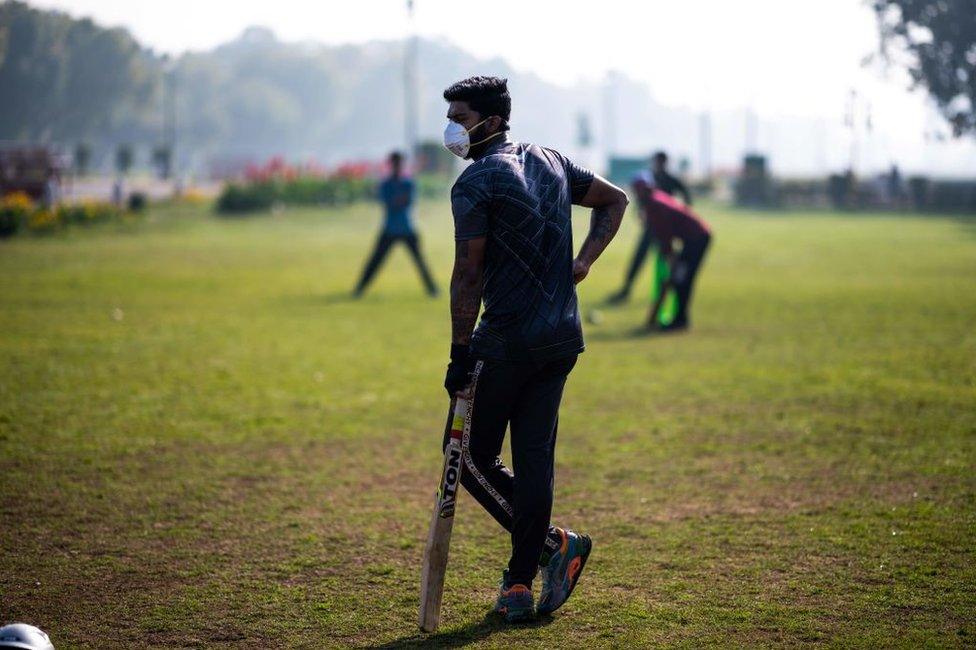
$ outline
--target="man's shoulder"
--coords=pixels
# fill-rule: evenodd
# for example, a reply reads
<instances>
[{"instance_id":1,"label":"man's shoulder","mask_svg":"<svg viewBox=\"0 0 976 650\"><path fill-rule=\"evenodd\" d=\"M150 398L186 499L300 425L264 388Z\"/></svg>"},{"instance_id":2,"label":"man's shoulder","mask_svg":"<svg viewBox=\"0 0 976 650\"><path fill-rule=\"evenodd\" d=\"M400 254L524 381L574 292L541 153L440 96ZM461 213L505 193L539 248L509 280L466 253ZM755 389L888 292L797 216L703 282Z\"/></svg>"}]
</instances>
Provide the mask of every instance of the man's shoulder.
<instances>
[{"instance_id":1,"label":"man's shoulder","mask_svg":"<svg viewBox=\"0 0 976 650\"><path fill-rule=\"evenodd\" d=\"M580 165L556 149L549 147L538 145L531 145L531 150L527 153L543 159L557 174L564 175L571 175L585 172L592 175L592 172Z\"/></svg>"},{"instance_id":2,"label":"man's shoulder","mask_svg":"<svg viewBox=\"0 0 976 650\"><path fill-rule=\"evenodd\" d=\"M498 173L510 173L512 169L512 158L516 153L515 147L522 146L518 143L511 143L515 146L490 153L474 161L464 169L455 182L455 186L479 182L485 182Z\"/></svg>"}]
</instances>

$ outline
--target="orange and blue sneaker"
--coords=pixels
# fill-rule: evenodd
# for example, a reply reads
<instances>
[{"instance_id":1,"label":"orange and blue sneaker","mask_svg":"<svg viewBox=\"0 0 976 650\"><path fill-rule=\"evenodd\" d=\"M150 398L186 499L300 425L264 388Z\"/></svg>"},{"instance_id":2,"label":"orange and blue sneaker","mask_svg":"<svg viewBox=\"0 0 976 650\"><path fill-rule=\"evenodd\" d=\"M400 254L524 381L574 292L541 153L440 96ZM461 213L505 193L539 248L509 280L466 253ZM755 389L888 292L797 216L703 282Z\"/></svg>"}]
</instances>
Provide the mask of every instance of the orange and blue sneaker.
<instances>
[{"instance_id":1,"label":"orange and blue sneaker","mask_svg":"<svg viewBox=\"0 0 976 650\"><path fill-rule=\"evenodd\" d=\"M537 610L538 614L549 614L555 611L567 601L576 585L592 548L592 542L589 536L576 533L572 531L555 528L562 538L559 550L552 553L546 566L541 568L543 585Z\"/></svg>"},{"instance_id":2,"label":"orange and blue sneaker","mask_svg":"<svg viewBox=\"0 0 976 650\"><path fill-rule=\"evenodd\" d=\"M494 611L504 615L507 623L515 623L529 621L534 617L534 601L531 590L523 584L514 584L506 588L506 581L504 577L500 585L499 595L495 605Z\"/></svg>"}]
</instances>

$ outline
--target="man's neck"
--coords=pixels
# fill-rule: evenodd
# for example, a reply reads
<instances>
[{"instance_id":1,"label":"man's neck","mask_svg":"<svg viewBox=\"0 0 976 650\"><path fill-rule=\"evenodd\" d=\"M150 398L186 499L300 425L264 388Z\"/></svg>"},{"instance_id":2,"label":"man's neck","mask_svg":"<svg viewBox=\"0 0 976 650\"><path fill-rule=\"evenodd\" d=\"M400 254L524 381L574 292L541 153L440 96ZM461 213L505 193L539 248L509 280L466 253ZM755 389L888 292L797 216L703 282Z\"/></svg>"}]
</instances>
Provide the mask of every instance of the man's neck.
<instances>
[{"instance_id":1,"label":"man's neck","mask_svg":"<svg viewBox=\"0 0 976 650\"><path fill-rule=\"evenodd\" d=\"M478 160L492 152L497 148L503 145L511 142L507 131L503 131L493 137L485 143L472 147L470 158L474 161Z\"/></svg>"}]
</instances>

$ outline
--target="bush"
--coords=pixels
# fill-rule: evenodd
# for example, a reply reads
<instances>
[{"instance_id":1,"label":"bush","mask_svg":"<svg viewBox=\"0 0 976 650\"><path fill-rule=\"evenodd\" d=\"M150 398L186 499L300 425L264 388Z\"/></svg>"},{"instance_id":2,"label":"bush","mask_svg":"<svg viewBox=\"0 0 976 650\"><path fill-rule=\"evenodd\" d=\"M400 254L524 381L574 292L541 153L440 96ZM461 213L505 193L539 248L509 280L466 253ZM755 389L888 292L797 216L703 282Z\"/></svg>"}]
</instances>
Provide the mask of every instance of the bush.
<instances>
[{"instance_id":1,"label":"bush","mask_svg":"<svg viewBox=\"0 0 976 650\"><path fill-rule=\"evenodd\" d=\"M342 205L372 198L375 194L375 183L372 179L342 176L324 177L302 176L303 177L262 179L244 183L229 183L225 186L216 203L217 212L226 215L239 215L252 212L269 210L276 204L301 206Z\"/></svg>"},{"instance_id":2,"label":"bush","mask_svg":"<svg viewBox=\"0 0 976 650\"><path fill-rule=\"evenodd\" d=\"M87 225L115 220L121 216L121 211L112 204L105 202L88 201L77 204L62 204L58 209L59 218L64 224L77 225Z\"/></svg>"},{"instance_id":3,"label":"bush","mask_svg":"<svg viewBox=\"0 0 976 650\"><path fill-rule=\"evenodd\" d=\"M226 214L237 214L270 209L275 199L275 194L271 182L260 182L247 185L231 183L226 186L217 201L216 207L218 212Z\"/></svg>"},{"instance_id":4,"label":"bush","mask_svg":"<svg viewBox=\"0 0 976 650\"><path fill-rule=\"evenodd\" d=\"M776 193L782 206L789 207L805 207L816 206L821 207L826 205L828 193L826 183L818 179L790 179L777 181L776 186Z\"/></svg>"},{"instance_id":5,"label":"bush","mask_svg":"<svg viewBox=\"0 0 976 650\"><path fill-rule=\"evenodd\" d=\"M106 222L119 222L125 219L126 213L110 203L93 201L73 204L62 204L53 209L36 206L25 193L14 193L0 199L0 237L9 237L24 229L34 234L46 234L54 232L65 226L84 226Z\"/></svg>"},{"instance_id":6,"label":"bush","mask_svg":"<svg viewBox=\"0 0 976 650\"><path fill-rule=\"evenodd\" d=\"M10 237L16 234L28 220L34 209L34 205L29 196L22 192L16 192L0 198L0 238Z\"/></svg>"},{"instance_id":7,"label":"bush","mask_svg":"<svg viewBox=\"0 0 976 650\"><path fill-rule=\"evenodd\" d=\"M63 224L58 211L43 208L34 211L30 215L27 222L28 230L36 234L49 234L59 229Z\"/></svg>"},{"instance_id":8,"label":"bush","mask_svg":"<svg viewBox=\"0 0 976 650\"><path fill-rule=\"evenodd\" d=\"M424 198L444 198L449 196L454 179L452 176L444 174L430 173L419 174L415 179L417 188L417 196Z\"/></svg>"},{"instance_id":9,"label":"bush","mask_svg":"<svg viewBox=\"0 0 976 650\"><path fill-rule=\"evenodd\" d=\"M928 208L940 212L960 212L972 214L976 214L976 182L970 181L932 181L928 193Z\"/></svg>"},{"instance_id":10,"label":"bush","mask_svg":"<svg viewBox=\"0 0 976 650\"><path fill-rule=\"evenodd\" d=\"M130 212L140 213L144 212L148 205L148 198L146 194L142 192L134 192L129 195L127 202L127 207Z\"/></svg>"},{"instance_id":11,"label":"bush","mask_svg":"<svg viewBox=\"0 0 976 650\"><path fill-rule=\"evenodd\" d=\"M951 212L976 214L976 181L966 180L933 180L923 176L913 176L908 179L909 196L915 209L923 211Z\"/></svg>"}]
</instances>

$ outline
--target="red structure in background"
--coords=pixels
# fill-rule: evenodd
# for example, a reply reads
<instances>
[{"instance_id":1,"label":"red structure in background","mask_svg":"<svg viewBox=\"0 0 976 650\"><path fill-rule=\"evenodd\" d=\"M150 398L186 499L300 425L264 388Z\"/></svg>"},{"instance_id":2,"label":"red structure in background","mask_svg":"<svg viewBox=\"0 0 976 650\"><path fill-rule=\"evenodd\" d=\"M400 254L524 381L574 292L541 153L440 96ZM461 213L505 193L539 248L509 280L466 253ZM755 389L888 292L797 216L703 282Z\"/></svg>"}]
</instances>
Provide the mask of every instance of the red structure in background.
<instances>
[{"instance_id":1,"label":"red structure in background","mask_svg":"<svg viewBox=\"0 0 976 650\"><path fill-rule=\"evenodd\" d=\"M293 164L286 162L282 156L276 156L261 164L250 163L245 166L243 174L244 179L249 182L259 182L277 179L284 180L294 180L300 178L334 178L332 177L359 179L366 178L378 178L389 172L387 162L365 161L349 161L330 168L313 161L301 164Z\"/></svg>"}]
</instances>

